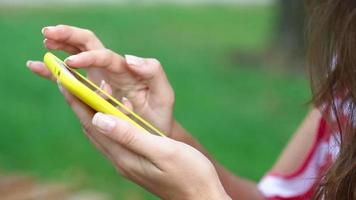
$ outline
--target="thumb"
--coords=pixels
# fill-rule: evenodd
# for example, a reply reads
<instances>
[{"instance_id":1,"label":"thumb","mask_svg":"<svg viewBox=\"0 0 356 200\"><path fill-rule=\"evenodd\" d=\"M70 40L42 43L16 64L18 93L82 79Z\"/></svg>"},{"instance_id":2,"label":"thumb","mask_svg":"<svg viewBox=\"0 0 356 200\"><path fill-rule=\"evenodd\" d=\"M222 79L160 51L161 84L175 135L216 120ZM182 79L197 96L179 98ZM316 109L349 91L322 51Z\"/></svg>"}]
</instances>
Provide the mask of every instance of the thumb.
<instances>
[{"instance_id":1,"label":"thumb","mask_svg":"<svg viewBox=\"0 0 356 200\"><path fill-rule=\"evenodd\" d=\"M154 159L155 155L159 152L165 152L169 145L168 139L148 133L147 131L139 129L132 124L124 120L117 118L113 116L100 113L96 113L92 120L93 125L103 134L110 138L124 147L138 154L148 158Z\"/></svg>"}]
</instances>

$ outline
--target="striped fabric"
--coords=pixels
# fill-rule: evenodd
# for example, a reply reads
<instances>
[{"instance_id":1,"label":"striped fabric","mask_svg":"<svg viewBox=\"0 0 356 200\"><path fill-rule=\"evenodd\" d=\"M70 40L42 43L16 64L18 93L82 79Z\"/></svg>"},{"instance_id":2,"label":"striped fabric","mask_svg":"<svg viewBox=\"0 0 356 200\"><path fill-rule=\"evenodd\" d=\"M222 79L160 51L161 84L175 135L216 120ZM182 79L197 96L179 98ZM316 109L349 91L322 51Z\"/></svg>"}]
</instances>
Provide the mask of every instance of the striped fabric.
<instances>
[{"instance_id":1,"label":"striped fabric","mask_svg":"<svg viewBox=\"0 0 356 200\"><path fill-rule=\"evenodd\" d=\"M339 150L339 134L335 133L336 128L329 128L336 126L336 119L326 121L323 117L319 123L318 133L317 133L313 144L302 164L295 172L287 175L283 175L271 172L266 174L257 186L268 200L306 200L311 198L318 183L322 175L337 157ZM325 107L322 109L324 113L331 113L330 110ZM323 115L325 116L331 116L330 115Z\"/></svg>"}]
</instances>

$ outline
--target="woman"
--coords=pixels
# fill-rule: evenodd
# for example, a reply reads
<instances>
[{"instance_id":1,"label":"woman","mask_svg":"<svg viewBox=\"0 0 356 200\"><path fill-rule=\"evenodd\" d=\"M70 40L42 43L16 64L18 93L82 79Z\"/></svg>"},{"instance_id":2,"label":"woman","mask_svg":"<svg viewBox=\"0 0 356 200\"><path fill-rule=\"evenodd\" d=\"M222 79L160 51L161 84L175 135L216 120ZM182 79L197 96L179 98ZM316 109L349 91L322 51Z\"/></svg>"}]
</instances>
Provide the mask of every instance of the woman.
<instances>
[{"instance_id":1,"label":"woman","mask_svg":"<svg viewBox=\"0 0 356 200\"><path fill-rule=\"evenodd\" d=\"M352 55L356 52L356 0L329 0L321 2L315 0L307 2L310 13L309 34L309 60L314 107L307 116L269 173L257 184L251 181L233 175L211 158L208 154L173 117L174 93L159 62L155 59L147 59L129 55L123 57L107 49L91 31L74 27L62 25L46 27L42 30L45 46L51 50L62 50L72 55L64 62L73 67L80 67L86 69L90 79L99 84L105 89L167 134L168 138L147 134L122 120L102 113L96 113L59 86L60 90L80 121L84 131L93 144L111 161L121 175L145 188L154 194L164 199L320 199L356 199L356 145L356 128L353 123L354 117L353 111L356 100L356 56ZM52 79L42 62L30 61L26 64L34 73Z\"/></svg>"}]
</instances>

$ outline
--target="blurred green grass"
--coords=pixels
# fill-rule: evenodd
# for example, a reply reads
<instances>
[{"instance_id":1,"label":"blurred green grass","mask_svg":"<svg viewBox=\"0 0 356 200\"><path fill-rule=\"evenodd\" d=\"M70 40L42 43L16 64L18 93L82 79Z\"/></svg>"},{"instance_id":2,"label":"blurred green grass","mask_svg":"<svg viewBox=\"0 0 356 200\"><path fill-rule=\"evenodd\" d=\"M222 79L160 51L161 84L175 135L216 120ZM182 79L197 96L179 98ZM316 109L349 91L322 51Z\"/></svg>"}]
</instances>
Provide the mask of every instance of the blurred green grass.
<instances>
[{"instance_id":1,"label":"blurred green grass","mask_svg":"<svg viewBox=\"0 0 356 200\"><path fill-rule=\"evenodd\" d=\"M1 40L0 57L1 61L0 84L1 93L0 138L0 169L8 171L25 171L46 180L51 179L77 183L113 194L118 199L156 199L138 187L116 175L110 164L89 143L83 134L75 118L63 100L56 86L31 74L25 66L26 59L41 59L45 51L42 44L41 28L46 25L69 24L92 29L102 39L106 46L122 54L130 54L158 58L162 63L176 92L175 117L210 151L213 156L236 174L256 180L270 167L306 112L309 93L307 81L303 76L286 73L264 68L263 64L259 66L237 66L230 61L231 52L237 50L260 51L267 45L272 33L276 16L274 7L196 6L190 7L156 6L149 7L127 6L68 7L54 8L0 8L0 36ZM65 54L59 54L64 58Z\"/></svg>"}]
</instances>

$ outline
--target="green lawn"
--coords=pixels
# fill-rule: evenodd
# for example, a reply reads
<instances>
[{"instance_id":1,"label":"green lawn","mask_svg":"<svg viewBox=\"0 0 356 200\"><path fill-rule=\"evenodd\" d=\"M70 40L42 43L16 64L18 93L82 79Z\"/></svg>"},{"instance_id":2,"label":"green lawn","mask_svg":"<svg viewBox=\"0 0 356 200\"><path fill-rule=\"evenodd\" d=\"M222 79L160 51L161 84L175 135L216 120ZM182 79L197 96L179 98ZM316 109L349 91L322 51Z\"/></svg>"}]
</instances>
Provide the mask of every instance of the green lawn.
<instances>
[{"instance_id":1,"label":"green lawn","mask_svg":"<svg viewBox=\"0 0 356 200\"><path fill-rule=\"evenodd\" d=\"M108 47L122 54L133 54L148 57L156 57L162 62L176 92L175 116L211 153L217 159L236 174L253 179L257 181L272 164L307 110L309 92L307 80L303 76L280 72L264 66L238 66L229 60L232 51L240 50L259 51L266 46L271 36L275 19L275 9L270 7L189 7L158 6L152 7L72 7L48 9L36 8L0 8L0 58L2 71L0 73L0 125L0 168L10 171L21 171L38 176L45 180L60 180L104 191L114 195L118 199L156 199L140 188L116 175L109 162L104 159L85 138L74 116L59 93L56 85L35 76L24 66L27 59L40 59L46 51L42 44L41 28L46 25L69 24L89 28L95 31Z\"/></svg>"}]
</instances>

